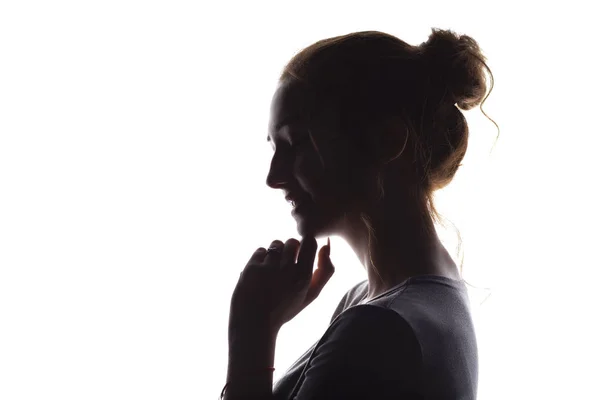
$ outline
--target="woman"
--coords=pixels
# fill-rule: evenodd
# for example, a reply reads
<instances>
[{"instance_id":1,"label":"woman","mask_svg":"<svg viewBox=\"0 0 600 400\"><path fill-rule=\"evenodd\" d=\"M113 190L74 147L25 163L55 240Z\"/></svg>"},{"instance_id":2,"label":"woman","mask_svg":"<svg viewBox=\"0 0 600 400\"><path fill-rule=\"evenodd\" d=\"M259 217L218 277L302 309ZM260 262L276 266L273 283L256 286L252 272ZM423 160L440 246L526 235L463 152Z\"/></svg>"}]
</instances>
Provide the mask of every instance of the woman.
<instances>
[{"instance_id":1,"label":"woman","mask_svg":"<svg viewBox=\"0 0 600 400\"><path fill-rule=\"evenodd\" d=\"M460 109L468 110L484 102L487 90L485 70L491 73L476 42L470 37L434 28L427 42L414 47L389 34L374 31L360 32L319 41L298 53L285 67L272 101L269 137L274 153L266 184L282 191L294 207L292 213L303 240L273 241L268 250L259 247L244 269L232 297L230 313L228 382L224 394L225 400L268 399L476 399L478 372L477 346L465 287L457 267L435 232L434 223L439 217L433 203L433 192L451 182L467 150L468 128ZM314 300L335 270L329 258L330 242L319 251L317 269L312 273L317 246L315 238L338 235L347 241L364 265L369 279L351 288L341 300L323 337L288 370L272 389L272 375L276 336L281 326Z\"/></svg>"}]
</instances>

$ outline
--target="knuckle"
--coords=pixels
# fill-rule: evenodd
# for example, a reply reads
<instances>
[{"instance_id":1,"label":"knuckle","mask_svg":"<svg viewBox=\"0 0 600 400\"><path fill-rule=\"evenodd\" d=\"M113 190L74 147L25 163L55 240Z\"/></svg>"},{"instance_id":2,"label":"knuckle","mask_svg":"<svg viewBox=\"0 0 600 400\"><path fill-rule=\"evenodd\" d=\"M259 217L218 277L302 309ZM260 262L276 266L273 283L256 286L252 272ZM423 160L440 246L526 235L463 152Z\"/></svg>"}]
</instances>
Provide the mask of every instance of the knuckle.
<instances>
[{"instance_id":1,"label":"knuckle","mask_svg":"<svg viewBox=\"0 0 600 400\"><path fill-rule=\"evenodd\" d=\"M252 263L248 264L244 271L244 274L249 275L253 275L257 273L260 269L260 265L256 263Z\"/></svg>"},{"instance_id":2,"label":"knuckle","mask_svg":"<svg viewBox=\"0 0 600 400\"><path fill-rule=\"evenodd\" d=\"M292 245L296 246L300 244L300 243L297 239L293 238L291 238L287 240L285 244L287 246Z\"/></svg>"}]
</instances>

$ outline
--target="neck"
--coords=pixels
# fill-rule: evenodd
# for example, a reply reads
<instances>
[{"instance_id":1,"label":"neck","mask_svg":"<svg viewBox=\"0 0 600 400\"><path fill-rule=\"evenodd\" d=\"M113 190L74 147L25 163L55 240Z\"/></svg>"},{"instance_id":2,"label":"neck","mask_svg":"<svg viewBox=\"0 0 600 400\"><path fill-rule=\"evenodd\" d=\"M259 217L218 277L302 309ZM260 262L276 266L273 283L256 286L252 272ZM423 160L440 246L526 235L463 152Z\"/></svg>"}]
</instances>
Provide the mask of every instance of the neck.
<instances>
[{"instance_id":1,"label":"neck","mask_svg":"<svg viewBox=\"0 0 600 400\"><path fill-rule=\"evenodd\" d=\"M357 213L357 215L347 215L341 234L347 241L361 261L367 272L369 284L367 299L377 296L402 282L412 276L432 274L445 276L454 279L460 279L457 267L438 237L431 217L407 198L386 193L385 198L369 210Z\"/></svg>"}]
</instances>

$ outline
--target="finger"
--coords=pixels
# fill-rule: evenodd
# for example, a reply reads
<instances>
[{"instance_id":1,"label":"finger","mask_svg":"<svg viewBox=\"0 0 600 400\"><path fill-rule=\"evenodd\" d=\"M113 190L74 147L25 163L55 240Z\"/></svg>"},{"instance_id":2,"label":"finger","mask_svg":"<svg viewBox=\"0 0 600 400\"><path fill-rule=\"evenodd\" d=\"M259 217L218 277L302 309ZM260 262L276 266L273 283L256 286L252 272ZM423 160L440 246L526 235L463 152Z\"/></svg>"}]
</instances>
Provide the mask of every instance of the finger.
<instances>
[{"instance_id":1,"label":"finger","mask_svg":"<svg viewBox=\"0 0 600 400\"><path fill-rule=\"evenodd\" d=\"M335 272L335 268L329 257L329 252L330 250L328 246L323 246L319 252L318 267L313 274L306 296L306 305L310 304L313 301L319 296L323 288L327 283Z\"/></svg>"},{"instance_id":2,"label":"finger","mask_svg":"<svg viewBox=\"0 0 600 400\"><path fill-rule=\"evenodd\" d=\"M305 304L308 305L318 297L324 287L330 279L334 273L333 269L329 271L322 269L317 269L314 273L309 286L306 296Z\"/></svg>"},{"instance_id":3,"label":"finger","mask_svg":"<svg viewBox=\"0 0 600 400\"><path fill-rule=\"evenodd\" d=\"M320 248L318 255L317 266L318 269L334 269L334 267L330 259L330 245L326 245Z\"/></svg>"},{"instance_id":4,"label":"finger","mask_svg":"<svg viewBox=\"0 0 600 400\"><path fill-rule=\"evenodd\" d=\"M281 259L281 268L289 267L289 266L293 267L296 262L297 257L300 246L300 242L293 238L289 238L286 242L283 249Z\"/></svg>"},{"instance_id":5,"label":"finger","mask_svg":"<svg viewBox=\"0 0 600 400\"><path fill-rule=\"evenodd\" d=\"M249 260L247 264L247 265L261 263L263 260L265 256L267 251L264 247L257 248Z\"/></svg>"},{"instance_id":6,"label":"finger","mask_svg":"<svg viewBox=\"0 0 600 400\"><path fill-rule=\"evenodd\" d=\"M311 279L317 247L317 243L315 237L304 237L301 242L298 257L296 268L298 278L302 281L308 281Z\"/></svg>"},{"instance_id":7,"label":"finger","mask_svg":"<svg viewBox=\"0 0 600 400\"><path fill-rule=\"evenodd\" d=\"M284 245L282 241L278 240L274 240L269 247L273 247L277 249L276 251L271 251L266 253L266 255L263 260L264 265L265 264L278 265L280 264L281 255Z\"/></svg>"}]
</instances>

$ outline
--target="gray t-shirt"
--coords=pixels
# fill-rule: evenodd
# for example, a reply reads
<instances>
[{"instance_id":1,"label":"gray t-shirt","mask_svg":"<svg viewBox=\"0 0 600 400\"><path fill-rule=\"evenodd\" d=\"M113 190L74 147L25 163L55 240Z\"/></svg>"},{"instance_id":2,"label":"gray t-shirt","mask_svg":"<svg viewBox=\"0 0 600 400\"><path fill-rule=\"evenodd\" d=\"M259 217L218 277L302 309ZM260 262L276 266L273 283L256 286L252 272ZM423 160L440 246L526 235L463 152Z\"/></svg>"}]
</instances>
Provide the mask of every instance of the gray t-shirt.
<instances>
[{"instance_id":1,"label":"gray t-shirt","mask_svg":"<svg viewBox=\"0 0 600 400\"><path fill-rule=\"evenodd\" d=\"M477 343L470 311L467 289L463 282L436 275L420 275L408 279L401 284L367 302L363 302L367 293L368 284L366 280L357 284L344 295L334 313L329 326L324 335L296 361L274 385L273 393L276 400L389 399L448 399L475 400L477 395L478 367Z\"/></svg>"}]
</instances>

